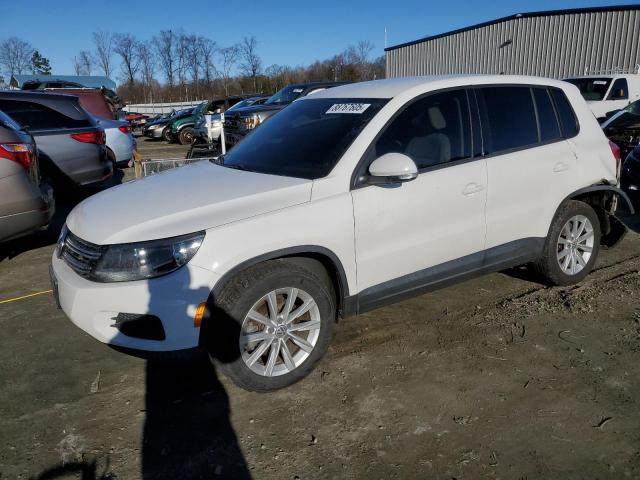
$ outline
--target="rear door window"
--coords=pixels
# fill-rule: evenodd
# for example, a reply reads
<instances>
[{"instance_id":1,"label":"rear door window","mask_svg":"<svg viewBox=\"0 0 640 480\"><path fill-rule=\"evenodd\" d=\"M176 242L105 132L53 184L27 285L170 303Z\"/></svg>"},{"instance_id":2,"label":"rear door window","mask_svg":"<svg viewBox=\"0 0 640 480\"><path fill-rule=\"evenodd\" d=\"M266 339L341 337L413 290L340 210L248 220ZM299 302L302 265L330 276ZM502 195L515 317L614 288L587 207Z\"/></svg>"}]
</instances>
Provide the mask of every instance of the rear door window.
<instances>
[{"instance_id":1,"label":"rear door window","mask_svg":"<svg viewBox=\"0 0 640 480\"><path fill-rule=\"evenodd\" d=\"M538 128L532 94L529 86L491 86L477 89L478 99L482 113L484 149L485 154L489 155L532 146L538 143Z\"/></svg>"},{"instance_id":2,"label":"rear door window","mask_svg":"<svg viewBox=\"0 0 640 480\"><path fill-rule=\"evenodd\" d=\"M577 119L572 107L565 94L562 90L553 87L550 91L554 102L555 108L559 118L562 132L564 138L571 138L577 136L579 129Z\"/></svg>"},{"instance_id":3,"label":"rear door window","mask_svg":"<svg viewBox=\"0 0 640 480\"><path fill-rule=\"evenodd\" d=\"M85 119L74 119L58 111L43 105L37 103L11 100L0 100L0 110L2 110L22 126L34 131L41 130L72 128L86 127L91 126L90 122Z\"/></svg>"},{"instance_id":4,"label":"rear door window","mask_svg":"<svg viewBox=\"0 0 640 480\"><path fill-rule=\"evenodd\" d=\"M548 91L546 88L533 88L532 90L535 100L537 116L540 133L540 141L544 143L562 139L562 135L556 114Z\"/></svg>"}]
</instances>

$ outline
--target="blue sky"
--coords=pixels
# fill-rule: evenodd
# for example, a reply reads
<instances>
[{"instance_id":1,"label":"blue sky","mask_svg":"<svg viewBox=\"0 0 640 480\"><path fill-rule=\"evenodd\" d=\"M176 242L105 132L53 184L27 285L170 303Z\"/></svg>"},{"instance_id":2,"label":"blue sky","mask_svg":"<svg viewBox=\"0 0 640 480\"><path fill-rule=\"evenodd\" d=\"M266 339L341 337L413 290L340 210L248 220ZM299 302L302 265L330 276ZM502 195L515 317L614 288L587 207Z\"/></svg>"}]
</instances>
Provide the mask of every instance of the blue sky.
<instances>
[{"instance_id":1,"label":"blue sky","mask_svg":"<svg viewBox=\"0 0 640 480\"><path fill-rule=\"evenodd\" d=\"M269 1L240 0L222 1L147 0L141 1L63 2L64 6L54 6L52 0L0 0L0 10L4 19L0 37L17 36L28 41L51 61L54 74L73 74L71 59L81 49L93 49L92 32L100 29L115 32L131 32L141 39L150 39L159 29L182 29L186 32L205 35L224 47L240 41L245 36L255 36L259 42L259 52L265 64L307 65L317 59L325 59L343 50L347 45L364 39L372 41L376 47L372 55L383 55L385 26L390 46L396 44L516 13L534 11L636 3L624 1L534 0L518 1L494 0L490 2L455 0L433 2L422 0L368 1L326 0L309 4L303 0Z\"/></svg>"}]
</instances>

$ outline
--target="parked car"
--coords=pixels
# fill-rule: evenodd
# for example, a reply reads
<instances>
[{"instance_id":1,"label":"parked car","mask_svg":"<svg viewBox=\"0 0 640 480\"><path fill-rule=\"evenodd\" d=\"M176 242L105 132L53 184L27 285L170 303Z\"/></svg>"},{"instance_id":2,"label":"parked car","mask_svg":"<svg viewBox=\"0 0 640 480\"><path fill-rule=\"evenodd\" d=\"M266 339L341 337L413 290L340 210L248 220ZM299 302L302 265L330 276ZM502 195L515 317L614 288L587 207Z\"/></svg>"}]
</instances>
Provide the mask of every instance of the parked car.
<instances>
[{"instance_id":1,"label":"parked car","mask_svg":"<svg viewBox=\"0 0 640 480\"><path fill-rule=\"evenodd\" d=\"M636 74L594 75L568 78L564 80L577 86L593 113L600 122L604 121L607 117L608 113L625 107L632 102L640 99L640 74Z\"/></svg>"},{"instance_id":2,"label":"parked car","mask_svg":"<svg viewBox=\"0 0 640 480\"><path fill-rule=\"evenodd\" d=\"M636 145L627 156L623 163L621 175L621 187L630 197L635 208L640 202L640 144L636 144Z\"/></svg>"},{"instance_id":3,"label":"parked car","mask_svg":"<svg viewBox=\"0 0 640 480\"><path fill-rule=\"evenodd\" d=\"M233 96L229 97L203 102L194 109L191 115L176 119L171 124L171 133L172 139L176 139L180 144L185 145L193 143L194 136L193 133L193 128L196 122L202 118L207 114L218 114L223 112L246 98L245 96Z\"/></svg>"},{"instance_id":4,"label":"parked car","mask_svg":"<svg viewBox=\"0 0 640 480\"><path fill-rule=\"evenodd\" d=\"M107 154L109 159L113 162L114 166L125 166L134 156L136 148L136 143L133 137L131 125L126 121L116 119L116 115L110 103L101 90L97 89L83 88L81 89L46 89L45 92L58 93L63 93L77 96L80 101L80 105L93 116L98 126L105 131Z\"/></svg>"},{"instance_id":5,"label":"parked car","mask_svg":"<svg viewBox=\"0 0 640 480\"><path fill-rule=\"evenodd\" d=\"M326 89L349 83L350 82L315 82L311 83L290 85L280 90L266 100L262 105L256 106L251 106L240 109L236 109L232 114L225 115L225 122L224 126L225 138L228 148L236 144L250 132L273 115L284 108L295 100L309 95L314 94Z\"/></svg>"},{"instance_id":6,"label":"parked car","mask_svg":"<svg viewBox=\"0 0 640 480\"><path fill-rule=\"evenodd\" d=\"M218 142L222 130L221 113L212 113L210 126L206 121L206 113L199 113L195 118L192 133L194 143L205 143ZM253 96L255 97L246 98L229 107L225 112L230 112L237 109L252 106L262 105L269 97L264 96Z\"/></svg>"},{"instance_id":7,"label":"parked car","mask_svg":"<svg viewBox=\"0 0 640 480\"><path fill-rule=\"evenodd\" d=\"M149 138L154 138L158 139L161 138L166 141L172 141L171 129L171 125L175 120L189 116L193 113L194 108L189 108L176 111L166 116L163 116L155 120L147 122L142 131L143 135Z\"/></svg>"},{"instance_id":8,"label":"parked car","mask_svg":"<svg viewBox=\"0 0 640 480\"><path fill-rule=\"evenodd\" d=\"M613 113L609 118L602 123L602 128L606 136L620 147L621 151L621 156L624 160L629 154L640 142L640 100L630 104L623 109Z\"/></svg>"},{"instance_id":9,"label":"parked car","mask_svg":"<svg viewBox=\"0 0 640 480\"><path fill-rule=\"evenodd\" d=\"M111 176L113 172L112 162L108 158L105 143L105 134L91 115L81 107L77 96L38 92L0 91L0 108L23 128L33 135L37 143L40 167L43 177L53 181L68 180L73 184L85 185L100 181Z\"/></svg>"},{"instance_id":10,"label":"parked car","mask_svg":"<svg viewBox=\"0 0 640 480\"><path fill-rule=\"evenodd\" d=\"M76 325L101 341L121 348L158 352L205 347L224 373L243 388L262 392L284 387L303 378L314 368L328 347L336 320L485 273L530 263L550 284L569 285L581 281L593 267L601 244L614 245L624 233L613 213L615 198L629 199L617 186L618 157L577 89L566 82L530 77L500 75L396 78L337 87L298 100L260 127L222 158L197 163L122 186L87 199L72 211L52 260L53 282L62 309Z\"/></svg>"},{"instance_id":11,"label":"parked car","mask_svg":"<svg viewBox=\"0 0 640 480\"><path fill-rule=\"evenodd\" d=\"M136 130L140 128L143 128L146 123L149 119L149 117L143 114L135 112L125 112L125 113L122 119L130 123L132 130Z\"/></svg>"},{"instance_id":12,"label":"parked car","mask_svg":"<svg viewBox=\"0 0 640 480\"><path fill-rule=\"evenodd\" d=\"M32 136L21 129L19 125L0 110L0 241L4 241L25 235L44 227L48 224L54 212L54 199L52 187L41 180L38 164L37 148Z\"/></svg>"}]
</instances>

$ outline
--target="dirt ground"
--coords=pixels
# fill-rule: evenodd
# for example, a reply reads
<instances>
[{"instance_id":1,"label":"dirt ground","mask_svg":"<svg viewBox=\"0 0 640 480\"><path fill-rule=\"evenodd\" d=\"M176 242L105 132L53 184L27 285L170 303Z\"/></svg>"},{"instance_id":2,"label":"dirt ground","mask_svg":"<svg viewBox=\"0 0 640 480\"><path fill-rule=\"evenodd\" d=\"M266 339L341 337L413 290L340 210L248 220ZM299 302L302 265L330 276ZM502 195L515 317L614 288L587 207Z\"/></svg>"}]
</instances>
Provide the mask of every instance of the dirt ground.
<instances>
[{"instance_id":1,"label":"dirt ground","mask_svg":"<svg viewBox=\"0 0 640 480\"><path fill-rule=\"evenodd\" d=\"M291 388L268 395L241 391L215 371L205 359L178 365L158 364L118 353L90 338L69 322L48 293L0 305L0 479L194 479L237 478L274 479L394 478L449 479L601 479L640 478L640 236L632 231L618 248L602 252L596 270L579 287L547 288L534 281L525 269L515 269L474 280L340 322L328 354L311 376ZM0 301L49 289L47 272L55 231L29 238L0 249ZM184 147L166 148L163 142L139 142L144 156L176 156Z\"/></svg>"}]
</instances>

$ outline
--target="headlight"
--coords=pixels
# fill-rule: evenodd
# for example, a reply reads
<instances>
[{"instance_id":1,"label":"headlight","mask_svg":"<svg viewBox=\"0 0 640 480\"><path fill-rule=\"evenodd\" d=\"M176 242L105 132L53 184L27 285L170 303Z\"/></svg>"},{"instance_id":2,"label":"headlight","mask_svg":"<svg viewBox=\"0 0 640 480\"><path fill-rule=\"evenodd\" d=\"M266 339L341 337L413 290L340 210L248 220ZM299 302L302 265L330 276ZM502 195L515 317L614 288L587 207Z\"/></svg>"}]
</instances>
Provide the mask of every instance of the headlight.
<instances>
[{"instance_id":1,"label":"headlight","mask_svg":"<svg viewBox=\"0 0 640 480\"><path fill-rule=\"evenodd\" d=\"M254 114L250 116L242 117L242 121L245 129L250 130L256 128L261 122L260 116L258 114Z\"/></svg>"},{"instance_id":2,"label":"headlight","mask_svg":"<svg viewBox=\"0 0 640 480\"><path fill-rule=\"evenodd\" d=\"M149 128L147 129L154 130L160 127L160 125L156 124L154 125L152 125L148 127Z\"/></svg>"},{"instance_id":3,"label":"headlight","mask_svg":"<svg viewBox=\"0 0 640 480\"><path fill-rule=\"evenodd\" d=\"M197 252L205 236L205 231L192 234L164 239L135 243L110 245L105 246L101 256L92 271L91 278L96 281L103 282L116 282L146 279L160 276L173 272L189 262Z\"/></svg>"}]
</instances>

